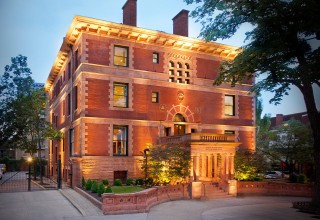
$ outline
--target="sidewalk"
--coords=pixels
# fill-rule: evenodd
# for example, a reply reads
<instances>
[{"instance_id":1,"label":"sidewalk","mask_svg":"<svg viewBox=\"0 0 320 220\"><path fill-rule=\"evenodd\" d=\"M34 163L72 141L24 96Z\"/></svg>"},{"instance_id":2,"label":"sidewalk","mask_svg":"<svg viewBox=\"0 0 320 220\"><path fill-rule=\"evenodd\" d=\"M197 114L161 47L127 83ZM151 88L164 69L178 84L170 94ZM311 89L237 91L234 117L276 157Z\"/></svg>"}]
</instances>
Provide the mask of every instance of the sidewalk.
<instances>
[{"instance_id":1,"label":"sidewalk","mask_svg":"<svg viewBox=\"0 0 320 220\"><path fill-rule=\"evenodd\" d=\"M0 193L0 219L21 220L123 220L127 219L134 220L202 220L215 220L219 219L238 220L265 220L269 219L282 220L300 220L315 219L314 215L299 212L295 209L291 208L293 201L310 201L310 198L284 197L242 197L207 200L185 200L173 201L160 204L151 208L149 213L144 213L120 215L102 215L101 211L89 201L74 190L67 188L61 190L54 190L10 193Z\"/></svg>"}]
</instances>

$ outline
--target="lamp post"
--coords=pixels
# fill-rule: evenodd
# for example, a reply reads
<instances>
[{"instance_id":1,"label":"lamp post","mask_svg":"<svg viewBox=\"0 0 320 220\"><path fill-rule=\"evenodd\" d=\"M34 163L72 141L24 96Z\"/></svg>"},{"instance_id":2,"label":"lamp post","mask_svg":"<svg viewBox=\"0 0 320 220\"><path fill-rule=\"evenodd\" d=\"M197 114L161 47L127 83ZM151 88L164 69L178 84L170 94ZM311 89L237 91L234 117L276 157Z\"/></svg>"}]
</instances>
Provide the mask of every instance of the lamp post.
<instances>
[{"instance_id":1,"label":"lamp post","mask_svg":"<svg viewBox=\"0 0 320 220\"><path fill-rule=\"evenodd\" d=\"M146 158L145 171L145 187L146 185L148 174L148 155L150 151L147 147L145 150L144 148L144 154Z\"/></svg>"},{"instance_id":2,"label":"lamp post","mask_svg":"<svg viewBox=\"0 0 320 220\"><path fill-rule=\"evenodd\" d=\"M31 168L32 158L30 155L27 159L28 165L28 191L31 191Z\"/></svg>"}]
</instances>

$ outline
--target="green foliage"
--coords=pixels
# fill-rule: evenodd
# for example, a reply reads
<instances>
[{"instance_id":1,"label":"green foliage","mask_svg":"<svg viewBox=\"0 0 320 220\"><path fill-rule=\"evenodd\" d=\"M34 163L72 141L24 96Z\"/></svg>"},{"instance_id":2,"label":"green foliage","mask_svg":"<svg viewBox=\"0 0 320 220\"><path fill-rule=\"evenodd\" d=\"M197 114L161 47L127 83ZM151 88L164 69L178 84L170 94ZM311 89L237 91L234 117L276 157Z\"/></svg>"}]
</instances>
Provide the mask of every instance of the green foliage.
<instances>
[{"instance_id":1,"label":"green foliage","mask_svg":"<svg viewBox=\"0 0 320 220\"><path fill-rule=\"evenodd\" d=\"M0 79L0 93L1 97L0 102L0 146L7 148L19 148L32 155L37 152L37 148L41 145L46 138L53 140L61 139L61 133L57 129L53 128L51 124L45 120L44 112L46 104L46 97L43 89L35 89L33 85L34 82L31 77L31 72L27 65L27 57L20 55L11 59L12 64L5 67L5 72Z\"/></svg>"},{"instance_id":2,"label":"green foliage","mask_svg":"<svg viewBox=\"0 0 320 220\"><path fill-rule=\"evenodd\" d=\"M86 184L86 182L83 176L82 177L82 187L85 188Z\"/></svg>"},{"instance_id":3,"label":"green foliage","mask_svg":"<svg viewBox=\"0 0 320 220\"><path fill-rule=\"evenodd\" d=\"M289 176L289 182L293 183L297 183L298 181L298 175L294 173L291 173Z\"/></svg>"},{"instance_id":4,"label":"green foliage","mask_svg":"<svg viewBox=\"0 0 320 220\"><path fill-rule=\"evenodd\" d=\"M143 179L139 178L137 178L135 182L136 185L143 185L144 181Z\"/></svg>"},{"instance_id":5,"label":"green foliage","mask_svg":"<svg viewBox=\"0 0 320 220\"><path fill-rule=\"evenodd\" d=\"M112 192L116 194L128 193L132 193L137 192L144 190L144 188L143 187L135 186L113 186L112 188Z\"/></svg>"},{"instance_id":6,"label":"green foliage","mask_svg":"<svg viewBox=\"0 0 320 220\"><path fill-rule=\"evenodd\" d=\"M153 182L153 178L150 177L146 179L146 186L152 186L154 181Z\"/></svg>"},{"instance_id":7,"label":"green foliage","mask_svg":"<svg viewBox=\"0 0 320 220\"><path fill-rule=\"evenodd\" d=\"M129 178L126 180L126 185L128 185L128 186L133 184L133 179Z\"/></svg>"},{"instance_id":8,"label":"green foliage","mask_svg":"<svg viewBox=\"0 0 320 220\"><path fill-rule=\"evenodd\" d=\"M103 182L102 184L101 182L98 186L98 191L97 189L98 196L100 196L104 193L105 189Z\"/></svg>"},{"instance_id":9,"label":"green foliage","mask_svg":"<svg viewBox=\"0 0 320 220\"><path fill-rule=\"evenodd\" d=\"M93 193L97 193L98 189L98 182L94 180L93 182L92 180L91 191Z\"/></svg>"},{"instance_id":10,"label":"green foliage","mask_svg":"<svg viewBox=\"0 0 320 220\"><path fill-rule=\"evenodd\" d=\"M107 179L103 179L102 182L105 186L108 185L109 185L109 181Z\"/></svg>"},{"instance_id":11,"label":"green foliage","mask_svg":"<svg viewBox=\"0 0 320 220\"><path fill-rule=\"evenodd\" d=\"M265 160L262 155L256 152L253 152L246 150L239 149L236 153L234 160L235 160L235 173L234 178L241 181L250 181L261 180L258 176L259 173L264 173L267 167Z\"/></svg>"},{"instance_id":12,"label":"green foliage","mask_svg":"<svg viewBox=\"0 0 320 220\"><path fill-rule=\"evenodd\" d=\"M112 193L112 189L110 185L108 185L105 189L105 193Z\"/></svg>"},{"instance_id":13,"label":"green foliage","mask_svg":"<svg viewBox=\"0 0 320 220\"><path fill-rule=\"evenodd\" d=\"M164 185L167 184L174 184L186 181L186 179L189 175L191 155L190 157L190 148L189 144L185 143L180 143L176 144L158 145L150 146L150 149L148 157L148 177L151 177L156 184ZM146 158L144 158L143 165L144 172L146 168Z\"/></svg>"},{"instance_id":14,"label":"green foliage","mask_svg":"<svg viewBox=\"0 0 320 220\"><path fill-rule=\"evenodd\" d=\"M119 179L115 179L114 182L114 186L122 186L122 181Z\"/></svg>"},{"instance_id":15,"label":"green foliage","mask_svg":"<svg viewBox=\"0 0 320 220\"><path fill-rule=\"evenodd\" d=\"M303 184L307 182L307 177L305 175L301 174L300 174L297 179L298 184L299 183L303 183Z\"/></svg>"},{"instance_id":16,"label":"green foliage","mask_svg":"<svg viewBox=\"0 0 320 220\"><path fill-rule=\"evenodd\" d=\"M89 178L86 182L85 189L87 190L91 190L92 184L92 180L90 179Z\"/></svg>"}]
</instances>

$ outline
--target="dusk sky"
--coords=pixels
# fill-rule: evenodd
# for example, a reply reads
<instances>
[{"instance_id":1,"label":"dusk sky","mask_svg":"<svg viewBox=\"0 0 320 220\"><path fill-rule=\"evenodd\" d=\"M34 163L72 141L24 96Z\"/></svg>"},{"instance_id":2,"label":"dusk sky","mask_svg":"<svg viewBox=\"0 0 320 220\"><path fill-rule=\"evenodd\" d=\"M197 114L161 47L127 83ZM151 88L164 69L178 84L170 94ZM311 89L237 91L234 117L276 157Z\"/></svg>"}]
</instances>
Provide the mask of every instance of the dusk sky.
<instances>
[{"instance_id":1,"label":"dusk sky","mask_svg":"<svg viewBox=\"0 0 320 220\"><path fill-rule=\"evenodd\" d=\"M20 54L28 57L28 63L32 72L32 76L36 82L45 83L60 47L63 39L75 15L80 15L99 19L117 23L122 23L122 7L127 0L0 0L0 24L1 28L0 53L0 74L3 74L5 65L12 63L10 59ZM137 0L137 26L143 28L163 31L168 33L172 33L172 18L183 9L192 10L195 6L189 6L181 0ZM263 93L264 109L264 113L271 113L272 117L276 114L290 114L305 111L305 106L301 95L297 89L293 88L287 97L286 95L280 106L269 105L268 101L272 95L268 93ZM249 26L244 26L233 38L217 42L236 46L242 46L245 32ZM189 37L197 38L200 32L201 25L191 18L189 18ZM320 97L320 89L317 89L315 93ZM319 111L320 103L319 97L317 105Z\"/></svg>"}]
</instances>

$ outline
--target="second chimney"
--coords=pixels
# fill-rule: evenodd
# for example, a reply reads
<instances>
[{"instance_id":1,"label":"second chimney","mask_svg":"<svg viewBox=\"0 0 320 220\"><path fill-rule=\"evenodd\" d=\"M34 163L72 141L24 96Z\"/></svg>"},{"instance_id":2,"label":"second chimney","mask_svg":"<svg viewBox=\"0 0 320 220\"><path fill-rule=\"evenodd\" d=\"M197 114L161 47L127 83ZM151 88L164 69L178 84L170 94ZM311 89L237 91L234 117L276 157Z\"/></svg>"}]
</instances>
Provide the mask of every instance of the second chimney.
<instances>
[{"instance_id":1,"label":"second chimney","mask_svg":"<svg viewBox=\"0 0 320 220\"><path fill-rule=\"evenodd\" d=\"M127 0L127 1L122 8L123 12L123 24L127 25L136 26L137 26L137 0Z\"/></svg>"},{"instance_id":2,"label":"second chimney","mask_svg":"<svg viewBox=\"0 0 320 220\"><path fill-rule=\"evenodd\" d=\"M184 9L183 9L172 19L173 21L173 34L184 36L188 37L188 15L189 11Z\"/></svg>"}]
</instances>

